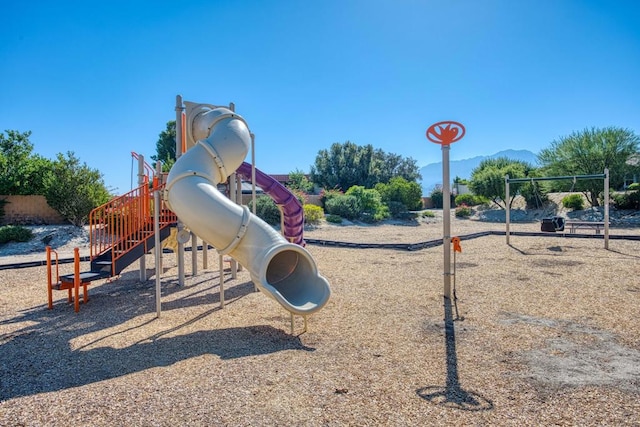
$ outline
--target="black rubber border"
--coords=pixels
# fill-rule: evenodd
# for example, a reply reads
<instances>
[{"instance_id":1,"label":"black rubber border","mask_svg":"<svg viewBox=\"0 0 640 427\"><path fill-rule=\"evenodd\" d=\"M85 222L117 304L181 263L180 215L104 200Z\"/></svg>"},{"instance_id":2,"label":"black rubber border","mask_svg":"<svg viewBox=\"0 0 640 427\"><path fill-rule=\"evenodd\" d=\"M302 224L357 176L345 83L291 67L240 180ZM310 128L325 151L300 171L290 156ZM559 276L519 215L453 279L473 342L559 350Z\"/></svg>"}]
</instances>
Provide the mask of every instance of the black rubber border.
<instances>
[{"instance_id":1,"label":"black rubber border","mask_svg":"<svg viewBox=\"0 0 640 427\"><path fill-rule=\"evenodd\" d=\"M443 243L442 239L433 240L415 243L404 244L396 243L356 243L337 241L305 238L304 241L308 244L320 246L326 246L344 248L371 249L384 249L414 251L426 249L441 246ZM541 237L558 237L592 239L605 239L603 234L552 233L534 232L510 232L510 236ZM46 265L46 260L34 261L0 265L0 270L28 268ZM462 240L469 240L491 235L506 236L506 231L484 231L481 232L457 236ZM614 240L623 240L640 241L640 235L609 235L609 239ZM73 258L58 259L59 264L71 263L75 261ZM90 261L88 256L80 257L80 262ZM188 246L184 251L189 251L192 249ZM163 250L166 254L172 252Z\"/></svg>"}]
</instances>

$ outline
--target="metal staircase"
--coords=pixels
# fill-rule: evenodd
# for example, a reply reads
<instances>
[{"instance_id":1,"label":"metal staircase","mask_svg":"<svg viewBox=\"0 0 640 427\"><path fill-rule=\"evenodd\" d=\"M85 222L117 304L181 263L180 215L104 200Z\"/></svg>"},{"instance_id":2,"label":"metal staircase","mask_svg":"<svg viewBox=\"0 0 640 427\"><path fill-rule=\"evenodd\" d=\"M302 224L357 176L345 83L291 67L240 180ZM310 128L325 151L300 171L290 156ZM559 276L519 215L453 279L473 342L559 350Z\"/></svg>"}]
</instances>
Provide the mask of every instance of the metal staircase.
<instances>
[{"instance_id":1,"label":"metal staircase","mask_svg":"<svg viewBox=\"0 0 640 427\"><path fill-rule=\"evenodd\" d=\"M68 290L70 302L74 289L75 311L79 312L79 288L83 287L83 301L88 301L87 285L96 280L118 276L124 269L153 249L155 245L155 233L159 232L161 241L170 235L170 227L176 223L177 219L175 214L165 207L162 201L159 215L159 229L154 231L154 219L152 191L148 182L139 187L96 208L89 214L90 256L90 271L79 272L79 257L77 249L75 255L75 270L73 274L59 276L57 253L47 247L47 252L49 308L52 309L52 290ZM52 254L55 254L55 261L52 261ZM55 278L52 272L55 265Z\"/></svg>"}]
</instances>

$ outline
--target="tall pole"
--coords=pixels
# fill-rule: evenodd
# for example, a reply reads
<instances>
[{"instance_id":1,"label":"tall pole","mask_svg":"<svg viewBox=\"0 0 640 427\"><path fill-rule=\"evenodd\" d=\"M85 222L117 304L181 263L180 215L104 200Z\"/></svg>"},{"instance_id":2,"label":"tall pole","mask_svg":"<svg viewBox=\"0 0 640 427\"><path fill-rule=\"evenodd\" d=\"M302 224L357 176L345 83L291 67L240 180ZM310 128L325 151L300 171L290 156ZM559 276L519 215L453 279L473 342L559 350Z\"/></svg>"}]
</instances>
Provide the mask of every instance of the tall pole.
<instances>
[{"instance_id":1,"label":"tall pole","mask_svg":"<svg viewBox=\"0 0 640 427\"><path fill-rule=\"evenodd\" d=\"M426 137L430 141L441 145L442 151L443 177L443 241L444 255L443 259L444 267L443 271L444 291L444 297L450 300L452 296L451 287L451 238L450 223L451 219L450 192L450 169L449 160L450 144L459 140L465 135L465 129L463 125L457 122L449 121L444 121L433 124L426 130Z\"/></svg>"},{"instance_id":2,"label":"tall pole","mask_svg":"<svg viewBox=\"0 0 640 427\"><path fill-rule=\"evenodd\" d=\"M450 261L451 241L450 221L451 217L450 212L450 188L449 177L450 173L449 168L449 160L450 146L447 144L442 144L443 183L443 237L444 259L444 271L443 275L444 279L444 297L451 299L451 265Z\"/></svg>"},{"instance_id":3,"label":"tall pole","mask_svg":"<svg viewBox=\"0 0 640 427\"><path fill-rule=\"evenodd\" d=\"M609 171L606 167L604 171L605 176L604 181L604 227L605 233L604 237L605 243L605 249L609 249L609 187L610 183L609 176Z\"/></svg>"},{"instance_id":4,"label":"tall pole","mask_svg":"<svg viewBox=\"0 0 640 427\"><path fill-rule=\"evenodd\" d=\"M145 182L144 165L145 163L143 155L138 155L138 187L142 186ZM146 268L146 252L139 258L139 280L144 283L147 279ZM146 196L143 203L147 203ZM147 192L143 194L148 194Z\"/></svg>"},{"instance_id":5,"label":"tall pole","mask_svg":"<svg viewBox=\"0 0 640 427\"><path fill-rule=\"evenodd\" d=\"M510 204L507 203L510 198L509 177L508 173L505 177L505 212L506 234L506 244L509 245L510 233Z\"/></svg>"},{"instance_id":6,"label":"tall pole","mask_svg":"<svg viewBox=\"0 0 640 427\"><path fill-rule=\"evenodd\" d=\"M255 156L255 135L251 132L251 163L252 167L251 170L252 192L252 212L255 216L256 212L256 179Z\"/></svg>"},{"instance_id":7,"label":"tall pole","mask_svg":"<svg viewBox=\"0 0 640 427\"><path fill-rule=\"evenodd\" d=\"M160 208L161 210L160 178L162 175L162 170L161 161L158 161L156 165L156 177L154 180L154 238L155 247L154 245L155 261L155 288L156 310L156 317L159 318L161 313L161 285L162 263L162 252L159 228L160 230L159 222Z\"/></svg>"},{"instance_id":8,"label":"tall pole","mask_svg":"<svg viewBox=\"0 0 640 427\"><path fill-rule=\"evenodd\" d=\"M182 96L177 94L176 99L176 104L175 108L176 114L176 161L179 159L182 153L182 141L183 137L182 132L183 127L182 122L183 118L182 114L184 110ZM178 286L184 286L185 277L184 260L184 244L178 240L178 252L177 256L178 270ZM178 217L177 226L177 232L180 233L184 228L184 224Z\"/></svg>"}]
</instances>

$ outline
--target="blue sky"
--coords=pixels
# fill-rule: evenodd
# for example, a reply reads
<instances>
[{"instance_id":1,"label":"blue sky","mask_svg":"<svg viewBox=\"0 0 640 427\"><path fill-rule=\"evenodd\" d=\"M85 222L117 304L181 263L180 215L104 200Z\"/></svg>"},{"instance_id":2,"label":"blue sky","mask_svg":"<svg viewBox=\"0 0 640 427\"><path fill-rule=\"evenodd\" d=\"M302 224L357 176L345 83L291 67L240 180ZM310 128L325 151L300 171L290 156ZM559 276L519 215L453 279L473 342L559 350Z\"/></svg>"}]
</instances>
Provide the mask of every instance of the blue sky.
<instances>
[{"instance_id":1,"label":"blue sky","mask_svg":"<svg viewBox=\"0 0 640 427\"><path fill-rule=\"evenodd\" d=\"M347 140L416 159L419 166L442 160L439 146L425 140L425 129L440 120L457 120L467 127L467 135L451 147L451 160L495 153L505 149L527 149L537 153L553 140L588 127L620 126L640 133L640 2L633 0L464 0L182 1L54 1L3 2L0 17L0 130L31 131L36 153L52 159L58 152L74 151L80 159L103 173L105 184L120 193L131 189L131 150L151 157L159 134L174 117L175 96L180 93L186 101L225 105L233 101L256 135L256 165L266 173L308 172L319 150Z\"/></svg>"}]
</instances>

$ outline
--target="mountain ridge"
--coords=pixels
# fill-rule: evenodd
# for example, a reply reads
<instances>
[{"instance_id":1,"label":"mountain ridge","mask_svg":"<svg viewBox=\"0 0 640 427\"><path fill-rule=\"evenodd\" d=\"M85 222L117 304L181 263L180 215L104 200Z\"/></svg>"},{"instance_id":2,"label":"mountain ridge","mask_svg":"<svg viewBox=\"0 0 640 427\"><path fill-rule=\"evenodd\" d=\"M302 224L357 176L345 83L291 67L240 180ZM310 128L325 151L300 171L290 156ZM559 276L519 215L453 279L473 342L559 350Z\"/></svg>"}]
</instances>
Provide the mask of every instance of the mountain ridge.
<instances>
[{"instance_id":1,"label":"mountain ridge","mask_svg":"<svg viewBox=\"0 0 640 427\"><path fill-rule=\"evenodd\" d=\"M483 160L504 157L514 160L524 161L537 167L537 155L529 150L516 150L510 149L500 151L491 155L483 156L477 156L470 158L450 161L450 177L452 181L457 176L464 179L469 179L473 170L478 167ZM442 161L428 164L419 169L422 179L421 183L423 195L428 196L437 185L442 185Z\"/></svg>"}]
</instances>

